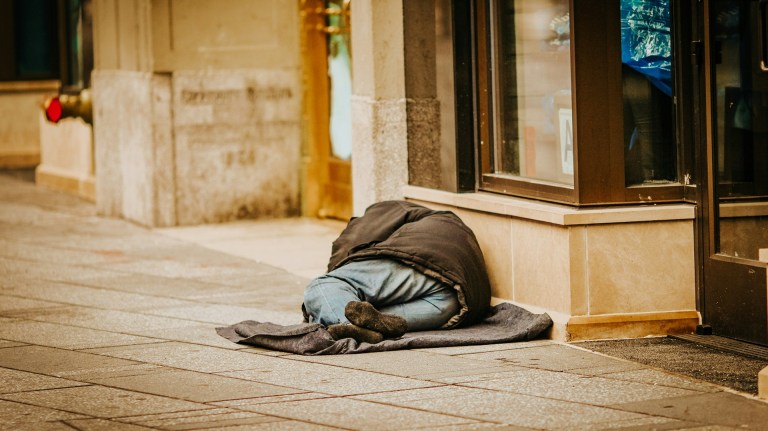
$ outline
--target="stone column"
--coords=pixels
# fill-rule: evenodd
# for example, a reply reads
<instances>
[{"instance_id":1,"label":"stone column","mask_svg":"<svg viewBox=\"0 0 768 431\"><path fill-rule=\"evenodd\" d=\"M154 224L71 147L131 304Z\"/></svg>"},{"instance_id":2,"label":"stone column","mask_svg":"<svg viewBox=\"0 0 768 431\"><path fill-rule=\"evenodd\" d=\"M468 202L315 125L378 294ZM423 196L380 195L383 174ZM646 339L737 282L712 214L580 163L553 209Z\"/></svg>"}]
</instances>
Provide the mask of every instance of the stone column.
<instances>
[{"instance_id":1,"label":"stone column","mask_svg":"<svg viewBox=\"0 0 768 431\"><path fill-rule=\"evenodd\" d=\"M402 198L402 187L408 183L408 148L404 57L403 2L387 0L355 0L351 9L353 64L353 95L351 100L353 137L353 161L352 165L354 214L359 216L369 205L382 200Z\"/></svg>"},{"instance_id":2,"label":"stone column","mask_svg":"<svg viewBox=\"0 0 768 431\"><path fill-rule=\"evenodd\" d=\"M404 47L405 87L407 100L406 105L407 112L409 184L429 188L440 188L441 184L440 104L437 98L436 59L435 2L428 1L407 1L403 2L404 12L404 35L407 42ZM453 71L440 71L445 75Z\"/></svg>"},{"instance_id":3,"label":"stone column","mask_svg":"<svg viewBox=\"0 0 768 431\"><path fill-rule=\"evenodd\" d=\"M92 78L94 117L94 134L96 174L96 205L100 214L125 218L148 226L164 226L176 224L174 188L175 184L170 105L170 74L160 75L153 73L153 56L151 44L151 0L96 0L93 4L94 32L94 71Z\"/></svg>"},{"instance_id":4,"label":"stone column","mask_svg":"<svg viewBox=\"0 0 768 431\"><path fill-rule=\"evenodd\" d=\"M201 0L94 0L94 52L93 95L96 160L96 203L101 214L126 218L147 226L191 225L248 218L293 216L299 212L299 179L301 136L301 97L298 2L271 2L268 7L250 0L211 1Z\"/></svg>"}]
</instances>

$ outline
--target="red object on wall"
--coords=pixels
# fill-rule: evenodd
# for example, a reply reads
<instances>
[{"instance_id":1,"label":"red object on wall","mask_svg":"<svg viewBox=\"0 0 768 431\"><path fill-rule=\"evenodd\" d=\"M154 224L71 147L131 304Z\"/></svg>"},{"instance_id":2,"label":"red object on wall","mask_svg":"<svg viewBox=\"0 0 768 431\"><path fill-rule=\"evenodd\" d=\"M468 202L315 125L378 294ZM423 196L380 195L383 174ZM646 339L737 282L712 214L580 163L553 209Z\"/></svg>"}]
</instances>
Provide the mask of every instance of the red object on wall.
<instances>
[{"instance_id":1,"label":"red object on wall","mask_svg":"<svg viewBox=\"0 0 768 431\"><path fill-rule=\"evenodd\" d=\"M61 102L59 97L54 97L48 101L45 107L45 111L46 117L49 121L53 123L57 123L62 117L63 112Z\"/></svg>"}]
</instances>

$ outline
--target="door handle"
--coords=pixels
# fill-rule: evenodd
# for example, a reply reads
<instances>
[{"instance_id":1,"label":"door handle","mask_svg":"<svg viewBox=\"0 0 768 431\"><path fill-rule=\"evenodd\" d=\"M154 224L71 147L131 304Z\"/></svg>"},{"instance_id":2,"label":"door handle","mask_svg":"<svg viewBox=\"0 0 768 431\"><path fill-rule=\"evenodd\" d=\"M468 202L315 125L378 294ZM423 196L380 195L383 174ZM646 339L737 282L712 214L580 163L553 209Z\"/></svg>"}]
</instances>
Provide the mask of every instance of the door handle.
<instances>
[{"instance_id":1,"label":"door handle","mask_svg":"<svg viewBox=\"0 0 768 431\"><path fill-rule=\"evenodd\" d=\"M317 30L325 33L331 35L349 33L349 27L348 23L350 16L350 0L344 0L341 8L318 8L314 11L319 15L324 16L339 16L341 25L335 26L328 26L320 24L317 25Z\"/></svg>"}]
</instances>

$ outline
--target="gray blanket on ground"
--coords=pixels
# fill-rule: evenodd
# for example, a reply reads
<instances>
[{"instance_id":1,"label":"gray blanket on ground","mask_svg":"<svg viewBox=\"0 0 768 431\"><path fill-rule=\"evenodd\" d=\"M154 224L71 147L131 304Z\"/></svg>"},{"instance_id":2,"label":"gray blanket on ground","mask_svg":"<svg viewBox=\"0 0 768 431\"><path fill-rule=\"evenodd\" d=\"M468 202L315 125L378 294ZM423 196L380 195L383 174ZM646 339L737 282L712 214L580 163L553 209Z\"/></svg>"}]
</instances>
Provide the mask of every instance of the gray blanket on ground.
<instances>
[{"instance_id":1,"label":"gray blanket on ground","mask_svg":"<svg viewBox=\"0 0 768 431\"><path fill-rule=\"evenodd\" d=\"M322 325L315 323L305 323L287 326L253 321L244 321L227 327L217 328L217 333L233 342L304 355L342 354L387 351L392 350L488 344L531 340L539 336L552 325L552 319L546 314L534 314L510 303L502 303L492 308L486 318L476 324L456 329L427 331L407 333L399 339L385 340L377 344L359 343L352 339L334 340Z\"/></svg>"}]
</instances>

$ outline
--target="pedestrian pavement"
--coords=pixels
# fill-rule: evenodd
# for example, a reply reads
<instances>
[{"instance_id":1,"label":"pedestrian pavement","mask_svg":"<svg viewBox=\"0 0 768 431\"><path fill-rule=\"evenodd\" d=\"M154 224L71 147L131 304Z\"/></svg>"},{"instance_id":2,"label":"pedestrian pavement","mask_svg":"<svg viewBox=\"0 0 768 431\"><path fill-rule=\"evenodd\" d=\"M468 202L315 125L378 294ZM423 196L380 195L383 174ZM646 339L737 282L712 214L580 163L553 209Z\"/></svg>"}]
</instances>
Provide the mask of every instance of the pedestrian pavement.
<instances>
[{"instance_id":1,"label":"pedestrian pavement","mask_svg":"<svg viewBox=\"0 0 768 431\"><path fill-rule=\"evenodd\" d=\"M299 322L303 287L315 271L321 272L341 223L297 219L150 230L122 220L98 217L92 204L67 195L38 188L32 184L0 174L0 430L331 430L338 429L383 430L603 430L701 430L768 429L768 403L710 384L551 340L492 345L397 351L339 356L301 356L234 344L218 336L213 328L249 319L288 324Z\"/></svg>"}]
</instances>

